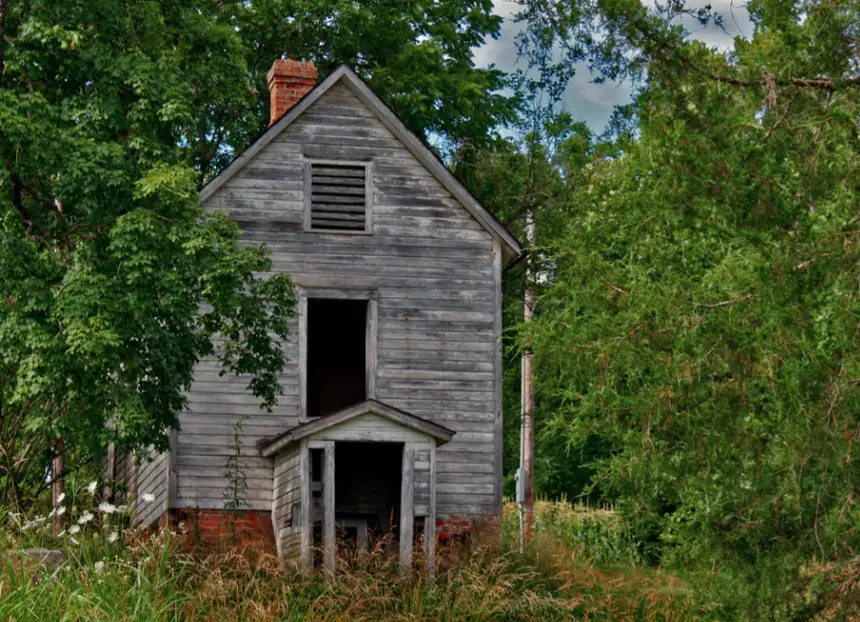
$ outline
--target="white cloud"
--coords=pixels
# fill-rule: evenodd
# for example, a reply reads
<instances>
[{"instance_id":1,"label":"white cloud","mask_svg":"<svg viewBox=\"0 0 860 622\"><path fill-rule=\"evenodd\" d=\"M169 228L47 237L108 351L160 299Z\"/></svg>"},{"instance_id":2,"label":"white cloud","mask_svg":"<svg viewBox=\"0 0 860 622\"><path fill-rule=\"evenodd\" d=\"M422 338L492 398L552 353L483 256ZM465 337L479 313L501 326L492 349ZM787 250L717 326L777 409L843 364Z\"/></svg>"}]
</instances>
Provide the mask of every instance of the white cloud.
<instances>
[{"instance_id":1,"label":"white cloud","mask_svg":"<svg viewBox=\"0 0 860 622\"><path fill-rule=\"evenodd\" d=\"M601 84L594 84L587 68L583 65L577 68L576 74L568 86L564 100L565 106L575 119L584 120L596 133L603 130L614 106L630 102L630 85L605 82ZM510 0L494 0L494 13L504 18L500 36L496 40L489 38L484 46L475 49L475 61L478 66L486 67L492 64L505 71L513 71L517 65L517 55L514 38L522 25L514 23L513 18L521 6ZM713 47L730 49L734 36L739 34L746 37L751 35L752 27L745 9L734 0L710 0L712 7L723 16L725 31L714 27L703 28L691 20L684 22L693 37ZM705 0L695 0L690 5L694 7L706 4Z\"/></svg>"}]
</instances>

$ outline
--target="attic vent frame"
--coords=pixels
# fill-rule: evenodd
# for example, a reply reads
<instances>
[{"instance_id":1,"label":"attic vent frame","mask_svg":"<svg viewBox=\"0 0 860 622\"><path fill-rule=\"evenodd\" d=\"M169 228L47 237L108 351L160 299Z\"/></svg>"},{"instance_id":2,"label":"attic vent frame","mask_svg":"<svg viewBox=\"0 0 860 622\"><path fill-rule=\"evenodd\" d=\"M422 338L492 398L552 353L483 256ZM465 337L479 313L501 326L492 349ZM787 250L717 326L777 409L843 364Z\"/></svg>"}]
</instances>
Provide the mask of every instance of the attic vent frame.
<instances>
[{"instance_id":1,"label":"attic vent frame","mask_svg":"<svg viewBox=\"0 0 860 622\"><path fill-rule=\"evenodd\" d=\"M306 158L304 162L304 229L309 232L362 235L372 234L372 161L310 159ZM359 184L363 175L364 185ZM331 192L319 192L324 189Z\"/></svg>"}]
</instances>

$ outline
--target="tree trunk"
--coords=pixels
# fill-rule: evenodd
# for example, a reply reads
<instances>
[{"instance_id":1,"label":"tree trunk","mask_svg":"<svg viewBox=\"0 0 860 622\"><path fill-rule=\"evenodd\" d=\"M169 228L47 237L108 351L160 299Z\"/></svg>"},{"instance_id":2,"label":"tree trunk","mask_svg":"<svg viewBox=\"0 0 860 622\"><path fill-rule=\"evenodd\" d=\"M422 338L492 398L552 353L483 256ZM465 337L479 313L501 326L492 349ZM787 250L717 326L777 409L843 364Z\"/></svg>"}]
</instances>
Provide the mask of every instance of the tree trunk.
<instances>
[{"instance_id":1,"label":"tree trunk","mask_svg":"<svg viewBox=\"0 0 860 622\"><path fill-rule=\"evenodd\" d=\"M64 515L60 514L60 508L62 505L61 499L64 492L64 483L63 479L64 475L64 444L62 440L58 440L56 444L56 454L52 464L52 504L54 512L53 517L53 532L56 537L63 529L64 519Z\"/></svg>"}]
</instances>

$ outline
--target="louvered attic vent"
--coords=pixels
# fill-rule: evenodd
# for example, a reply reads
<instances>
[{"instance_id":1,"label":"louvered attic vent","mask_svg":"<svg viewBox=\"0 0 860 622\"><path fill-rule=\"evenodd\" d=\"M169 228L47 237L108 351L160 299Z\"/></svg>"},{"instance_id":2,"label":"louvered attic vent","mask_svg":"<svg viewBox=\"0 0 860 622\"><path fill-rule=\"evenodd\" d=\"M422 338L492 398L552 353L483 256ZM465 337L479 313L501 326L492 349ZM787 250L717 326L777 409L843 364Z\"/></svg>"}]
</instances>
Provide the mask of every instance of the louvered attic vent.
<instances>
[{"instance_id":1,"label":"louvered attic vent","mask_svg":"<svg viewBox=\"0 0 860 622\"><path fill-rule=\"evenodd\" d=\"M367 226L367 167L363 165L316 163L310 163L310 230L366 231Z\"/></svg>"}]
</instances>

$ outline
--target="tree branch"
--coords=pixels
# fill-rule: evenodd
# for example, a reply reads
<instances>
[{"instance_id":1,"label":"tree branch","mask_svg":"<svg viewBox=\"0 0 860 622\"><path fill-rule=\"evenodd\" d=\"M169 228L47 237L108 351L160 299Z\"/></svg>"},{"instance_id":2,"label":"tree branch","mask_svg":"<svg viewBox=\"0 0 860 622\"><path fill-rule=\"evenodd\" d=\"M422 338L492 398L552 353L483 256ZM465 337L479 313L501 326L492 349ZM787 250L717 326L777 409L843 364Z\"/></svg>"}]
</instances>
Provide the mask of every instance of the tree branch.
<instances>
[{"instance_id":1,"label":"tree branch","mask_svg":"<svg viewBox=\"0 0 860 622\"><path fill-rule=\"evenodd\" d=\"M739 298L721 301L716 303L693 303L694 308L699 309L699 308L711 310L712 309L720 308L729 306L752 299L752 294L748 294Z\"/></svg>"},{"instance_id":2,"label":"tree branch","mask_svg":"<svg viewBox=\"0 0 860 622\"><path fill-rule=\"evenodd\" d=\"M32 227L32 220L29 212L23 202L23 191L24 185L19 175L15 171L14 163L6 161L6 167L10 174L11 182L12 202L19 213L23 223L28 230Z\"/></svg>"},{"instance_id":3,"label":"tree branch","mask_svg":"<svg viewBox=\"0 0 860 622\"><path fill-rule=\"evenodd\" d=\"M745 79L732 76L723 76L692 64L688 61L684 61L687 66L708 78L718 82L724 82L735 86L746 87L767 86L769 80L777 86L785 87L792 86L832 91L860 85L860 76L856 76L836 79L824 78L799 78L795 77L779 79L764 77L760 79Z\"/></svg>"}]
</instances>

